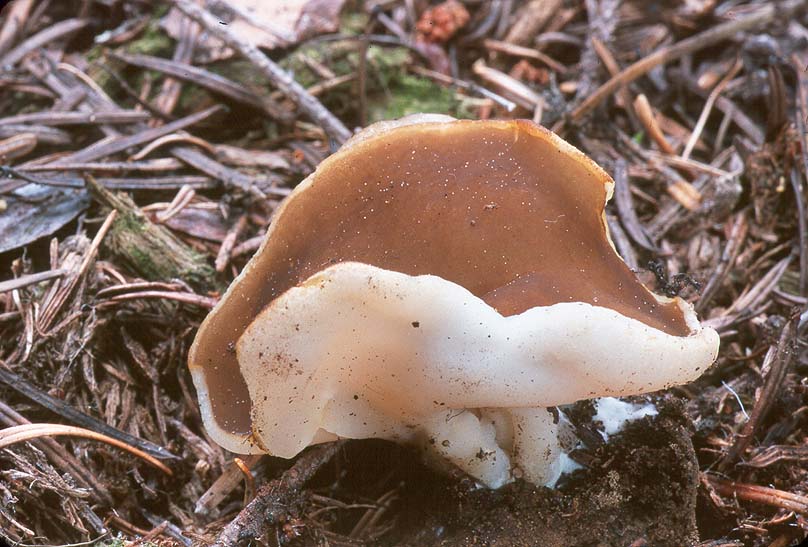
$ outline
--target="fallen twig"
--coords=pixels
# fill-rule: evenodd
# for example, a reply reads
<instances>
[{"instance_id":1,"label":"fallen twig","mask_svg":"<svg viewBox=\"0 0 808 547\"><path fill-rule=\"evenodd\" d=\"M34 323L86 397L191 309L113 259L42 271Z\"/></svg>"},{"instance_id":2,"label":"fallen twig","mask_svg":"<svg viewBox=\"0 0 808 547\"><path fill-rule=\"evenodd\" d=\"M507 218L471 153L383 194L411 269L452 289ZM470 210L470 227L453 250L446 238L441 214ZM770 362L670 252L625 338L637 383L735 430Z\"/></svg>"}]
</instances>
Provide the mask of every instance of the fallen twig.
<instances>
[{"instance_id":1,"label":"fallen twig","mask_svg":"<svg viewBox=\"0 0 808 547\"><path fill-rule=\"evenodd\" d=\"M742 465L750 467L761 468L769 466L782 461L805 463L808 462L808 445L795 446L779 445L772 445L756 452L752 459L742 463Z\"/></svg>"},{"instance_id":2,"label":"fallen twig","mask_svg":"<svg viewBox=\"0 0 808 547\"><path fill-rule=\"evenodd\" d=\"M342 446L341 441L313 447L300 456L292 467L279 478L260 487L255 497L235 519L225 527L215 542L214 547L233 547L242 539L258 537L267 524L275 524L286 509L286 505L296 496L307 481L339 451Z\"/></svg>"},{"instance_id":3,"label":"fallen twig","mask_svg":"<svg viewBox=\"0 0 808 547\"><path fill-rule=\"evenodd\" d=\"M721 80L710 93L703 107L702 111L681 155L682 159L688 159L696 144L697 143L706 123L713 106L722 91L737 73L744 67L739 58Z\"/></svg>"},{"instance_id":4,"label":"fallen twig","mask_svg":"<svg viewBox=\"0 0 808 547\"><path fill-rule=\"evenodd\" d=\"M808 497L795 494L771 488L751 484L737 483L716 477L702 472L701 480L723 496L736 497L741 500L759 503L799 513L804 515L808 514Z\"/></svg>"},{"instance_id":5,"label":"fallen twig","mask_svg":"<svg viewBox=\"0 0 808 547\"><path fill-rule=\"evenodd\" d=\"M326 134L339 144L345 143L352 133L328 110L287 72L261 52L257 47L235 35L230 29L206 10L189 0L173 0L174 5L189 17L197 22L228 45L238 51L266 75L273 84L297 104L305 114L322 127Z\"/></svg>"},{"instance_id":6,"label":"fallen twig","mask_svg":"<svg viewBox=\"0 0 808 547\"><path fill-rule=\"evenodd\" d=\"M194 508L194 514L202 516L207 515L211 510L219 505L244 479L244 473L242 467L233 462L224 469L224 471L208 489L197 501ZM263 457L263 455L251 455L242 457L242 462L250 469L256 466Z\"/></svg>"},{"instance_id":7,"label":"fallen twig","mask_svg":"<svg viewBox=\"0 0 808 547\"><path fill-rule=\"evenodd\" d=\"M151 221L127 195L114 193L99 185L93 177L87 175L85 179L88 189L95 199L106 207L113 209L119 213L121 220L113 225L107 244L115 254L127 262L134 271L149 280L160 280L177 278L184 279L196 287L205 290L209 289L215 285L214 273L203 257L183 242L166 228Z\"/></svg>"}]
</instances>

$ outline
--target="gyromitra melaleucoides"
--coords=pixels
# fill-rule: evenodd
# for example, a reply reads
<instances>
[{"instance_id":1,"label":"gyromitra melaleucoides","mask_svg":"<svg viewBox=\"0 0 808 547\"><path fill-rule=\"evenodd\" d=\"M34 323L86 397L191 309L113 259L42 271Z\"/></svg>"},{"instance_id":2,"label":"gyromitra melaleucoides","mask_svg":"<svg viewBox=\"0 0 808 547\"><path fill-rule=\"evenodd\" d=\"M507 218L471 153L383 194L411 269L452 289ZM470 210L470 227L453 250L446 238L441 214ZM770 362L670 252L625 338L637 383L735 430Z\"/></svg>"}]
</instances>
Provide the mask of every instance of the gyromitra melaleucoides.
<instances>
[{"instance_id":1,"label":"gyromitra melaleucoides","mask_svg":"<svg viewBox=\"0 0 808 547\"><path fill-rule=\"evenodd\" d=\"M589 158L552 133L527 121L457 121L444 116L421 115L394 122L382 122L365 129L319 166L279 207L262 246L199 329L189 360L206 426L212 438L231 451L293 457L309 445L339 438L379 438L415 444L450 461L489 487L499 487L517 474L537 484L553 483L560 472L557 426L547 408L586 398L640 394L692 381L715 360L718 334L700 325L689 303L656 295L645 288L613 249L603 211L614 187L611 178Z\"/></svg>"}]
</instances>

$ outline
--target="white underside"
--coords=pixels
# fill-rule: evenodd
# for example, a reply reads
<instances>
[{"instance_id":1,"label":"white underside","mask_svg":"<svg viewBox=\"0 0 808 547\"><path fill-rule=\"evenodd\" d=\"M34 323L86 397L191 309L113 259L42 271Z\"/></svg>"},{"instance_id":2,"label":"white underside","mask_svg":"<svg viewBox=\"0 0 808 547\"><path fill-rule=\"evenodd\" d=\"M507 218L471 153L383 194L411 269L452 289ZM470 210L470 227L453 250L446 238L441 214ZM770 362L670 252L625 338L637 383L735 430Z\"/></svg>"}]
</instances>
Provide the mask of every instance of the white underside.
<instances>
[{"instance_id":1,"label":"white underside","mask_svg":"<svg viewBox=\"0 0 808 547\"><path fill-rule=\"evenodd\" d=\"M274 300L245 331L237 345L237 356L253 402L253 439L263 451L290 459L308 445L337 436L345 438L376 438L419 443L451 461L489 486L499 486L517 473L538 484L554 483L560 471L557 433L546 407L570 403L585 398L639 394L691 381L714 361L719 339L714 330L700 327L689 305L681 303L694 334L687 337L672 336L609 309L582 303L567 303L535 308L507 318L459 285L434 276L412 276L358 263L340 263L324 270ZM209 429L216 441L228 447Z\"/></svg>"}]
</instances>

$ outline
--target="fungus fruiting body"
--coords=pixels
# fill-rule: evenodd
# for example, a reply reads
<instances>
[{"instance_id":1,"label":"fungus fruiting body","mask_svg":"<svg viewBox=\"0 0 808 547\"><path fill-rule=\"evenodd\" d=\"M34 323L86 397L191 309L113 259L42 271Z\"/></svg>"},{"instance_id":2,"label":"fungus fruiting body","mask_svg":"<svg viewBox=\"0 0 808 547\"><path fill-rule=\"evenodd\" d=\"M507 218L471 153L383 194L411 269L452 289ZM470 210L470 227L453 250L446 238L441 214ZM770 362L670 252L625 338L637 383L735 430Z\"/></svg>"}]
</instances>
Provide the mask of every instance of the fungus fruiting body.
<instances>
[{"instance_id":1,"label":"fungus fruiting body","mask_svg":"<svg viewBox=\"0 0 808 547\"><path fill-rule=\"evenodd\" d=\"M614 184L605 172L576 149L545 129L526 121L457 121L443 116L423 115L367 127L321 165L280 207L260 249L202 325L188 358L208 433L225 448L240 453L265 452L290 459L310 444L341 438L379 438L418 444L431 454L445 458L493 488L518 474L537 484L552 483L558 475L557 425L547 408L587 398L645 393L695 379L715 358L719 339L712 329L702 327L687 302L654 295L641 284L611 246L603 211Z\"/></svg>"}]
</instances>

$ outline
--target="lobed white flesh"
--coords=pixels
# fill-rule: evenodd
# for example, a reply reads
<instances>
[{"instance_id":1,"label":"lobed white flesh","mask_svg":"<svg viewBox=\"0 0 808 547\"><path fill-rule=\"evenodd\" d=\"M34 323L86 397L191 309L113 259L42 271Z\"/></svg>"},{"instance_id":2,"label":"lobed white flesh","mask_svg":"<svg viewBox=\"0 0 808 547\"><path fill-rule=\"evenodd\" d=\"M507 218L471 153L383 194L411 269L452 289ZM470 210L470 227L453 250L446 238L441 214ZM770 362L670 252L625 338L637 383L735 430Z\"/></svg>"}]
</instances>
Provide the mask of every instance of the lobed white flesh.
<instances>
[{"instance_id":1,"label":"lobed white flesh","mask_svg":"<svg viewBox=\"0 0 808 547\"><path fill-rule=\"evenodd\" d=\"M673 336L606 308L578 302L531 308L521 314L505 317L463 287L434 275L412 276L359 263L340 263L321 271L270 303L244 332L237 344L238 360L252 400L253 438L263 451L290 459L309 445L332 438L375 438L422 443L493 488L505 483L516 466L533 483L552 483L557 478L559 453L555 429L544 408L587 398L645 393L692 381L716 359L719 338L714 330L700 326L690 305L678 299L693 334L686 337Z\"/></svg>"}]
</instances>

